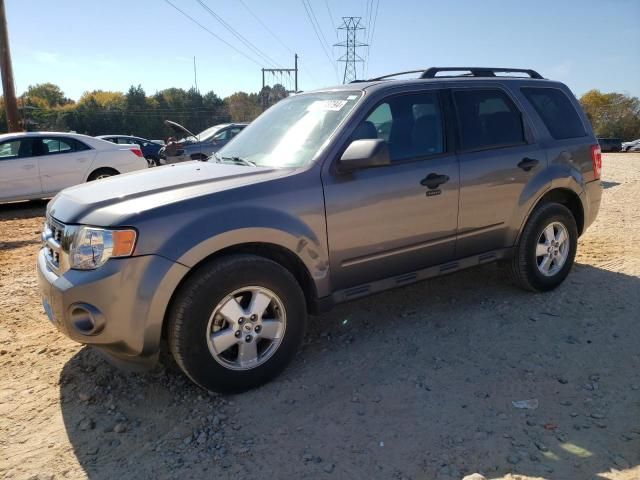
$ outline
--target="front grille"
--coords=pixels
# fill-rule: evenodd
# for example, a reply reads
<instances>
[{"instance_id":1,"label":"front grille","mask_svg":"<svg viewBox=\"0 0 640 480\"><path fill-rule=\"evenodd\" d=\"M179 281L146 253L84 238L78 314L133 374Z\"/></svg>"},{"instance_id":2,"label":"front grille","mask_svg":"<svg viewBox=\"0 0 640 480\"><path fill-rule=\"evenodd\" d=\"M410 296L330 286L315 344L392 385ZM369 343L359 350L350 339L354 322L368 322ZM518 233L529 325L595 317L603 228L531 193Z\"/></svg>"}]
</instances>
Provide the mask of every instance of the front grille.
<instances>
[{"instance_id":1,"label":"front grille","mask_svg":"<svg viewBox=\"0 0 640 480\"><path fill-rule=\"evenodd\" d=\"M60 274L68 270L68 242L66 237L67 229L65 225L47 215L42 236L43 243L43 247L48 266L55 272Z\"/></svg>"}]
</instances>

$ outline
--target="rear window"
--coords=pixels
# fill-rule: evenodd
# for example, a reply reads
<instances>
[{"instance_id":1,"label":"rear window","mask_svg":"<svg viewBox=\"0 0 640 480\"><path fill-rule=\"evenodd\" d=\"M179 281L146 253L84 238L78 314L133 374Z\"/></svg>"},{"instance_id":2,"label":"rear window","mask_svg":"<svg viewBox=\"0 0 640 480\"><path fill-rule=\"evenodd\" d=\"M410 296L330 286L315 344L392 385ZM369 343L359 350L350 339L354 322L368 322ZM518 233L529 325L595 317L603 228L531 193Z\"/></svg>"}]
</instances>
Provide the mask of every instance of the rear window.
<instances>
[{"instance_id":1,"label":"rear window","mask_svg":"<svg viewBox=\"0 0 640 480\"><path fill-rule=\"evenodd\" d=\"M575 108L570 100L565 93L558 89L552 88L545 88L527 87L520 89L541 118L553 138L558 140L585 136L586 134L583 124Z\"/></svg>"}]
</instances>

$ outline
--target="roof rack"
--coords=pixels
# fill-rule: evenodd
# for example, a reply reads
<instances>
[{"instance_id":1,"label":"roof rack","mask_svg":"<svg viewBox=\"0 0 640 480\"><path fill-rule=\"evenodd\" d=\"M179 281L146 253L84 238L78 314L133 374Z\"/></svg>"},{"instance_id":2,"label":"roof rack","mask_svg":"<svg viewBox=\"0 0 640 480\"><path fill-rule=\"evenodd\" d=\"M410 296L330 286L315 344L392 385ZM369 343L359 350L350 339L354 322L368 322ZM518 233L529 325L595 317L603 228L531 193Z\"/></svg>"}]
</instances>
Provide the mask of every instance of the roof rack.
<instances>
[{"instance_id":1,"label":"roof rack","mask_svg":"<svg viewBox=\"0 0 640 480\"><path fill-rule=\"evenodd\" d=\"M470 72L462 76L485 77L495 77L497 73L524 73L535 79L544 79L536 70L529 69L507 68L483 67L432 67L426 69L412 70L394 73L385 75L370 79L369 81L375 81L406 74L415 73L421 73L419 78L424 79L436 78L437 74L441 72Z\"/></svg>"}]
</instances>

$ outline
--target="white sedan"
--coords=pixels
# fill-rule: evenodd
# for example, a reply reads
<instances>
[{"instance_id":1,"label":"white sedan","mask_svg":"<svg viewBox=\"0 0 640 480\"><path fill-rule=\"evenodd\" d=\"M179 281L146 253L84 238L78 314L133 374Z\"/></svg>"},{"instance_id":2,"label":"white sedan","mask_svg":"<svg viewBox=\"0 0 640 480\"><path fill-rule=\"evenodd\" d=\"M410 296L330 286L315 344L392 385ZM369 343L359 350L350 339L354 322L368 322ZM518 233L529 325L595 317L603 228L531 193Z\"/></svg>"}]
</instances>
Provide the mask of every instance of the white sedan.
<instances>
[{"instance_id":1,"label":"white sedan","mask_svg":"<svg viewBox=\"0 0 640 480\"><path fill-rule=\"evenodd\" d=\"M0 135L0 202L51 197L66 187L119 174L148 168L148 164L138 146L117 145L111 142L80 134L52 132L24 132Z\"/></svg>"}]
</instances>

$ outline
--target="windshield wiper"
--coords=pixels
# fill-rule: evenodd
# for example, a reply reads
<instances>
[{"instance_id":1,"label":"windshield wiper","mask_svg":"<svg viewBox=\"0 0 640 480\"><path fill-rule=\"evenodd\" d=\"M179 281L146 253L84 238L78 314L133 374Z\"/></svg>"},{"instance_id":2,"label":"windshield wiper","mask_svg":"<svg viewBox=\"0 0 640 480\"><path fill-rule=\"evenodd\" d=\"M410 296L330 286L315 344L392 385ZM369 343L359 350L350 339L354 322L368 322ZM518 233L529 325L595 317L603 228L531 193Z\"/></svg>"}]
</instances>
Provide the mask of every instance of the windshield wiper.
<instances>
[{"instance_id":1,"label":"windshield wiper","mask_svg":"<svg viewBox=\"0 0 640 480\"><path fill-rule=\"evenodd\" d=\"M256 163L246 159L240 157L234 156L230 156L232 157L220 157L222 161L230 161L236 164L248 166L256 166ZM216 158L220 158L218 157L216 156Z\"/></svg>"}]
</instances>

